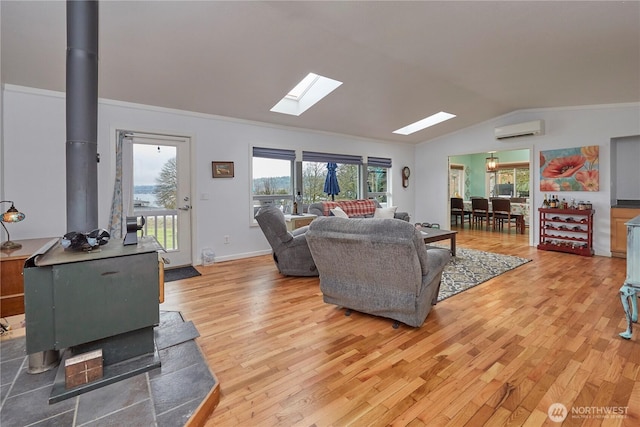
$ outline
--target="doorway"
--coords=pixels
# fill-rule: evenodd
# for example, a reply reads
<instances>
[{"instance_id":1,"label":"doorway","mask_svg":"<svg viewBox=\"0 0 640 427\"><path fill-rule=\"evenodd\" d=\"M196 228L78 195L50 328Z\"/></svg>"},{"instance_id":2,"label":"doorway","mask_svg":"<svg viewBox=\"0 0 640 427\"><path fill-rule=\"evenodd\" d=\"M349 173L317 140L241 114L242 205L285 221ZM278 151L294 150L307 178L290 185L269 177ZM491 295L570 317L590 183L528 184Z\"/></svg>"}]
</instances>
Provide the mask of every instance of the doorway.
<instances>
[{"instance_id":1,"label":"doorway","mask_svg":"<svg viewBox=\"0 0 640 427\"><path fill-rule=\"evenodd\" d=\"M511 202L512 212L523 215L530 241L532 234L529 226L532 221L531 206L533 206L531 197L532 173L531 167L532 162L530 149L518 149L493 152L487 152L453 156L449 156L449 200L447 200L449 206L451 196L463 198L465 205L465 210L471 210L471 197L482 197L486 198L499 197L509 198ZM488 170L489 158L494 162Z\"/></svg>"},{"instance_id":2,"label":"doorway","mask_svg":"<svg viewBox=\"0 0 640 427\"><path fill-rule=\"evenodd\" d=\"M162 255L169 263L168 268L192 264L192 213L190 167L190 138L172 135L154 134L128 131L123 136L123 177L124 205L123 210L129 216L144 217L143 234L150 236L154 236L167 252Z\"/></svg>"}]
</instances>

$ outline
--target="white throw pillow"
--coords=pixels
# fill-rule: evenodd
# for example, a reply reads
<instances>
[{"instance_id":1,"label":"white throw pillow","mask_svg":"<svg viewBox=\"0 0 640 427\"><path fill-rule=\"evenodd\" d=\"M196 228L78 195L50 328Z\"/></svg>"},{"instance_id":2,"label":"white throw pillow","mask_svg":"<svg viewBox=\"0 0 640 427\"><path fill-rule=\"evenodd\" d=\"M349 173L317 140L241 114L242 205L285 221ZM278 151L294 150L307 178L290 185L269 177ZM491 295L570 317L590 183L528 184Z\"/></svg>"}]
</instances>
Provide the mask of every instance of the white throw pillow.
<instances>
[{"instance_id":1,"label":"white throw pillow","mask_svg":"<svg viewBox=\"0 0 640 427\"><path fill-rule=\"evenodd\" d=\"M334 216L344 218L349 218L348 216L341 207L338 206L330 210L333 214Z\"/></svg>"},{"instance_id":2,"label":"white throw pillow","mask_svg":"<svg viewBox=\"0 0 640 427\"><path fill-rule=\"evenodd\" d=\"M376 208L375 212L373 217L376 218L389 219L393 219L397 209L396 205L391 207L381 208Z\"/></svg>"}]
</instances>

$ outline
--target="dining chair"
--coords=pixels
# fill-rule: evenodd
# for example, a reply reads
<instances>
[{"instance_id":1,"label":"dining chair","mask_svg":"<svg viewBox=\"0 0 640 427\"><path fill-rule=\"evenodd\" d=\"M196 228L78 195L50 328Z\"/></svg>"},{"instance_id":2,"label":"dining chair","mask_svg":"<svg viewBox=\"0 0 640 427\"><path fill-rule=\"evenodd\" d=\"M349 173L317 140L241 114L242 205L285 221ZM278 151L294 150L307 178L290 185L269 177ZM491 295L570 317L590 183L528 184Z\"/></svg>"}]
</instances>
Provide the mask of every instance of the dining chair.
<instances>
[{"instance_id":1,"label":"dining chair","mask_svg":"<svg viewBox=\"0 0 640 427\"><path fill-rule=\"evenodd\" d=\"M488 230L491 213L489 209L489 200L485 198L476 197L471 199L472 205L472 213L473 225L478 225L483 226L485 219L487 222L487 228Z\"/></svg>"},{"instance_id":2,"label":"dining chair","mask_svg":"<svg viewBox=\"0 0 640 427\"><path fill-rule=\"evenodd\" d=\"M459 224L458 223L458 217L460 217L462 226L464 227L465 219L467 216L469 219L469 223L471 227L471 211L465 211L463 199L454 197L451 200L451 216L455 218L455 225Z\"/></svg>"},{"instance_id":3,"label":"dining chair","mask_svg":"<svg viewBox=\"0 0 640 427\"><path fill-rule=\"evenodd\" d=\"M492 209L493 225L493 230L497 230L496 229L497 224L501 230L504 226L504 222L507 221L508 225L508 230L510 233L512 224L516 225L516 232L517 230L517 218L511 214L511 201L506 198L491 198Z\"/></svg>"}]
</instances>

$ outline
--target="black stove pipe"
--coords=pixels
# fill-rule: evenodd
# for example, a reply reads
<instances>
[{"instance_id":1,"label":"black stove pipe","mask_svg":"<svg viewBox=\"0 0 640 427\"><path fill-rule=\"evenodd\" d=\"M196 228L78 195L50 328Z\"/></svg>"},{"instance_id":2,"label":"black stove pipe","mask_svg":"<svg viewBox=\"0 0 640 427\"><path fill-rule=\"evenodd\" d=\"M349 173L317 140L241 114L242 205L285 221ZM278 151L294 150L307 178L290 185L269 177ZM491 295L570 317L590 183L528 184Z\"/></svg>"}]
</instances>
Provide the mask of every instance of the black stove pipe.
<instances>
[{"instance_id":1,"label":"black stove pipe","mask_svg":"<svg viewBox=\"0 0 640 427\"><path fill-rule=\"evenodd\" d=\"M67 231L88 232L98 227L97 146L98 72L98 1L76 0L68 0L67 5L67 43L66 66L66 129L67 133L66 150L66 163Z\"/></svg>"}]
</instances>

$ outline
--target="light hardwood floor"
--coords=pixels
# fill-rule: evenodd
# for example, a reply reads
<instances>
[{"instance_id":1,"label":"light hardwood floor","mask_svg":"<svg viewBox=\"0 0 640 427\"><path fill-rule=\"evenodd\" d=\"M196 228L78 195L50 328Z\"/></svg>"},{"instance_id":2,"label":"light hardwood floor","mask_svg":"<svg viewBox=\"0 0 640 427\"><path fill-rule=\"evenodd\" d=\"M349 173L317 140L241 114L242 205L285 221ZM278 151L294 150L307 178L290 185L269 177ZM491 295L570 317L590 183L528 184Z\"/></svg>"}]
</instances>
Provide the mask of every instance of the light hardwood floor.
<instances>
[{"instance_id":1,"label":"light hardwood floor","mask_svg":"<svg viewBox=\"0 0 640 427\"><path fill-rule=\"evenodd\" d=\"M422 327L392 329L392 321L355 312L346 318L342 309L323 303L317 278L280 277L269 256L220 263L201 269L202 277L167 283L164 310L180 310L186 319L194 322L202 336L197 340L221 386L221 400L206 426L384 426L388 425L435 426L526 426L559 425L550 421L546 411L555 402L582 412L584 419L569 414L564 426L640 426L640 330L627 342L617 335L626 328L618 292L625 278L626 260L539 251L527 245L527 236L465 229L458 234L458 246L526 257L533 261L434 306ZM601 411L615 406L627 412L623 419L584 415L584 411Z\"/></svg>"}]
</instances>

